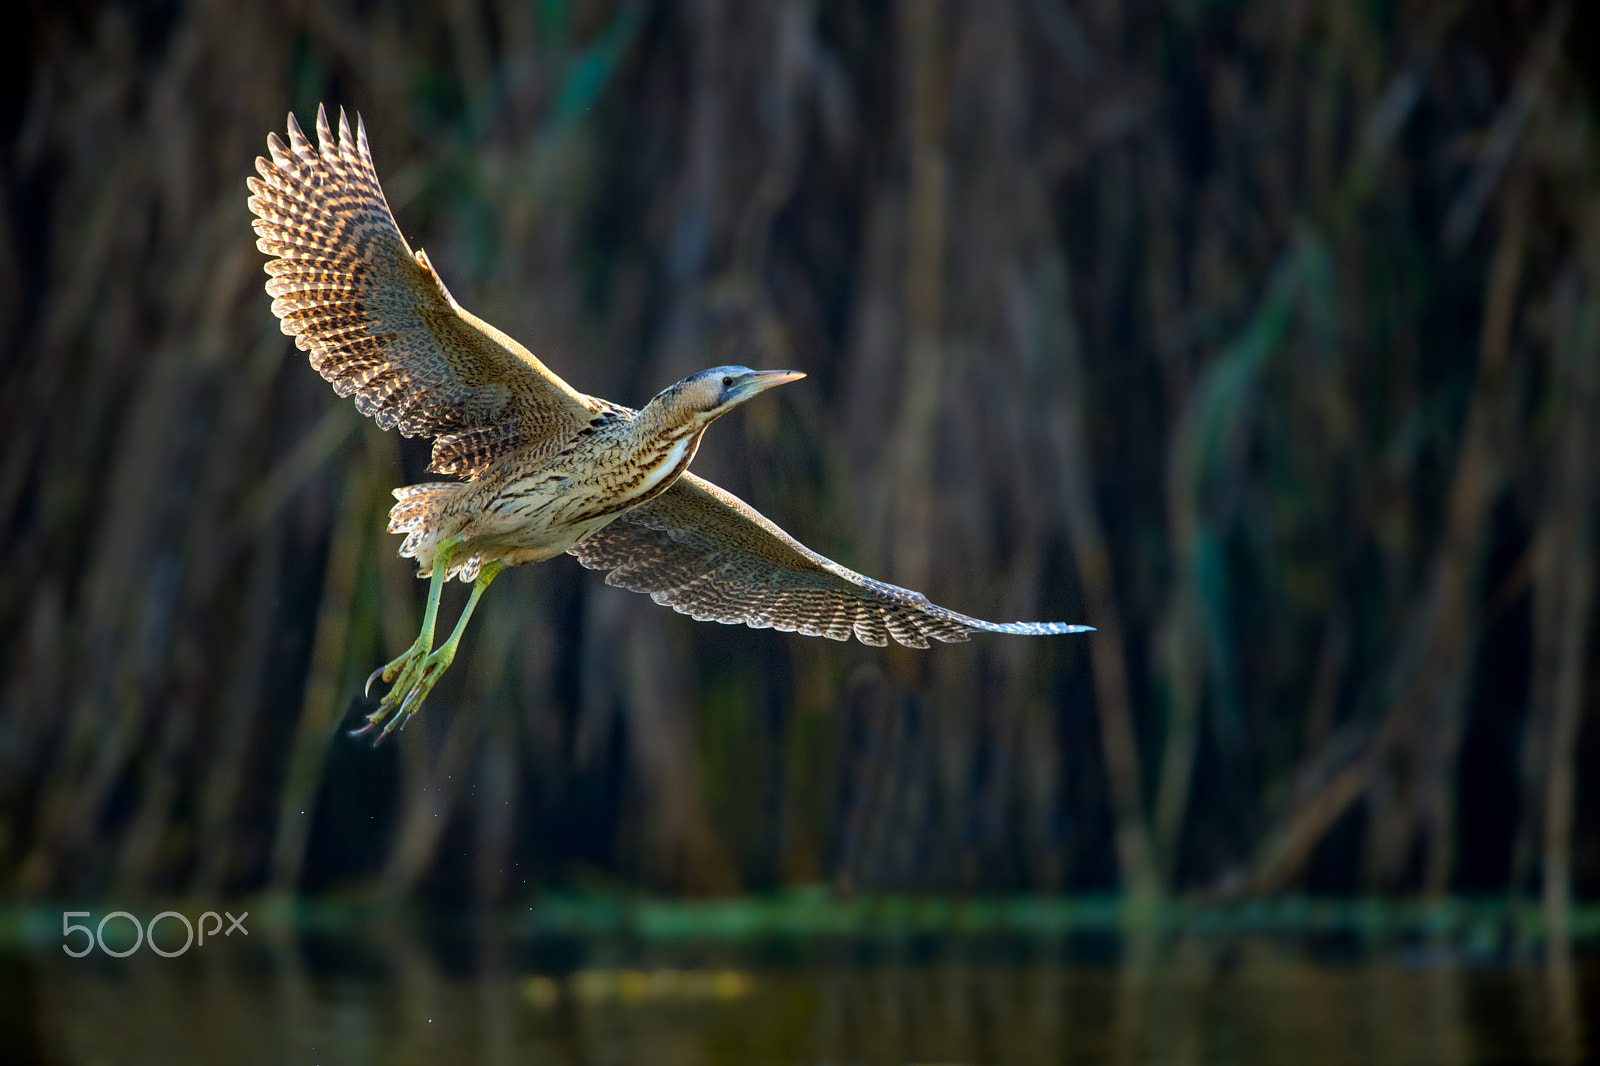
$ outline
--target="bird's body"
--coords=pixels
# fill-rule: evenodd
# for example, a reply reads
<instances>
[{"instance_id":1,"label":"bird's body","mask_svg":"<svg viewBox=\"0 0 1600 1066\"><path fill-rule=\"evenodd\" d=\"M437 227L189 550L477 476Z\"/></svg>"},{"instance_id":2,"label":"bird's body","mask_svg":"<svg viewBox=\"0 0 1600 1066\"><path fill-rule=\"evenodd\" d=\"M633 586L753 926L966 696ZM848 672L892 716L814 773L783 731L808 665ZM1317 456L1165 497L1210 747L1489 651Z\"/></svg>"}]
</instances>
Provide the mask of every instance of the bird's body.
<instances>
[{"instance_id":1,"label":"bird's body","mask_svg":"<svg viewBox=\"0 0 1600 1066\"><path fill-rule=\"evenodd\" d=\"M668 392L637 412L615 406L603 411L564 440L557 437L542 446L515 450L496 460L470 482L428 484L395 490L400 501L391 514L391 531L409 534L400 554L418 559L421 576L428 576L440 541L460 537L461 545L447 575L474 579L480 564L498 560L510 566L542 561L566 552L624 512L667 491L692 461L708 421ZM728 367L705 372L712 375L743 369Z\"/></svg>"},{"instance_id":2,"label":"bird's body","mask_svg":"<svg viewBox=\"0 0 1600 1066\"><path fill-rule=\"evenodd\" d=\"M513 339L459 307L423 252L411 252L386 206L360 120L354 137L342 112L337 139L319 107L315 148L290 114L287 147L274 134L249 183L259 248L267 254L274 311L319 372L383 428L434 438L431 470L467 479L396 488L389 529L407 535L402 550L432 582L421 634L409 650L374 674L395 683L368 721L389 731L413 714L451 660L477 601L499 570L571 552L584 566L608 571L606 582L641 592L692 617L884 645L891 637L909 646L968 639L976 630L1033 635L1085 631L1088 627L1055 623L990 623L938 607L916 592L863 577L808 549L739 499L687 471L702 436L713 420L765 390L805 375L719 366L672 384L638 411L575 391ZM432 645L441 582L455 575L473 582L472 596L449 638L436 651Z\"/></svg>"}]
</instances>

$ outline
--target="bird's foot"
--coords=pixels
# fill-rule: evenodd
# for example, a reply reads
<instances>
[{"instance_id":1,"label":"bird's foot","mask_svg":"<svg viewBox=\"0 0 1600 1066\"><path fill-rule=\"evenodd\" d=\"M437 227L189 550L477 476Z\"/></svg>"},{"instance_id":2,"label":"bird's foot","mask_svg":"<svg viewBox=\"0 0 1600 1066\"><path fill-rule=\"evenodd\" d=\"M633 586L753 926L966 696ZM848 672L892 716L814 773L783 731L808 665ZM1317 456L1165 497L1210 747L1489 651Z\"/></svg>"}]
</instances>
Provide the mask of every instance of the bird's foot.
<instances>
[{"instance_id":1,"label":"bird's foot","mask_svg":"<svg viewBox=\"0 0 1600 1066\"><path fill-rule=\"evenodd\" d=\"M405 652L395 659L373 671L366 680L363 692L368 696L373 682L380 679L386 683L394 682L398 675L409 672L431 649L421 636Z\"/></svg>"},{"instance_id":2,"label":"bird's foot","mask_svg":"<svg viewBox=\"0 0 1600 1066\"><path fill-rule=\"evenodd\" d=\"M420 637L407 652L369 675L367 689L378 679L394 683L375 711L367 716L367 725L355 730L352 735L365 735L383 725L373 744L379 743L398 727L403 728L408 719L418 711L429 692L453 659L456 647L449 643L432 653Z\"/></svg>"}]
</instances>

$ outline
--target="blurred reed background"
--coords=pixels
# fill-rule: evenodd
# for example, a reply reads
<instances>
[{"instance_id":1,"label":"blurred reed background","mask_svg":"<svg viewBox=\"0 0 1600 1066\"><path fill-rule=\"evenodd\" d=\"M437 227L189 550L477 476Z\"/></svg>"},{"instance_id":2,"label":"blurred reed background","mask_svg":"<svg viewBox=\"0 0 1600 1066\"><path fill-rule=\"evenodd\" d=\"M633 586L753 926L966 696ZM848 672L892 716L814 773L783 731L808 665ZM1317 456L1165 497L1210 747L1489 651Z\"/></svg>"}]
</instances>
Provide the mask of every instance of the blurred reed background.
<instances>
[{"instance_id":1,"label":"blurred reed background","mask_svg":"<svg viewBox=\"0 0 1600 1066\"><path fill-rule=\"evenodd\" d=\"M0 103L0 520L9 575L0 592L0 891L10 899L299 891L496 904L562 885L712 895L819 881L858 891L1183 893L1543 894L1551 918L1600 885L1595 558L1600 409L1600 192L1595 121L1599 27L1588 7L1525 0L840 2L234 3L180 0L158 5L30 4L7 43ZM635 405L687 372L724 361L805 370L811 377L717 425L695 466L840 561L983 617L1087 621L1093 637L885 650L691 622L559 559L500 579L422 718L383 749L347 739L365 674L410 642L425 591L383 527L391 486L422 478L426 444L379 432L316 376L270 315L243 180L290 108L309 121L319 100L363 114L393 210L466 306L524 341L580 389Z\"/></svg>"}]
</instances>

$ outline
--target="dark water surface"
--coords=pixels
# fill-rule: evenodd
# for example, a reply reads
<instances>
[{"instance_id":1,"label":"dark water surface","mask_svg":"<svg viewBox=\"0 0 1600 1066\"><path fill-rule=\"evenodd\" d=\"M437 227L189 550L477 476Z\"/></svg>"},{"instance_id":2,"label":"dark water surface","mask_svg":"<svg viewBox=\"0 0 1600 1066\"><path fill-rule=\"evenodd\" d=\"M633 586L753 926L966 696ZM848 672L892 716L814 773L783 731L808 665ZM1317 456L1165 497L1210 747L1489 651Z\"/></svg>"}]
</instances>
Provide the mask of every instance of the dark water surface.
<instances>
[{"instance_id":1,"label":"dark water surface","mask_svg":"<svg viewBox=\"0 0 1600 1066\"><path fill-rule=\"evenodd\" d=\"M80 1064L479 1064L1218 1063L1372 1064L1567 1063L1591 1058L1600 992L1600 968L1590 956L1562 968L1536 962L1472 961L1450 950L1411 946L1331 950L1286 938L1171 937L1160 947L1132 951L1123 945L980 948L934 944L888 952L838 945L801 952L544 944L400 935L360 942L259 932L166 959L143 950L125 959L65 957L57 943L0 953L0 1062Z\"/></svg>"}]
</instances>

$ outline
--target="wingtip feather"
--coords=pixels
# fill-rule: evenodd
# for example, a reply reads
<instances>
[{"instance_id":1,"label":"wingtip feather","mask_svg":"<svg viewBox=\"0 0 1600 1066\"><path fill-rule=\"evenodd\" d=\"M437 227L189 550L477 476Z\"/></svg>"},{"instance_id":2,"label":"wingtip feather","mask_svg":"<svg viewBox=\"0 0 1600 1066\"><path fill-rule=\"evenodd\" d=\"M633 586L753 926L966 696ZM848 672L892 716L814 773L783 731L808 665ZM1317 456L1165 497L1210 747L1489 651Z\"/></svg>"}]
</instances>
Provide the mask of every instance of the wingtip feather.
<instances>
[{"instance_id":1,"label":"wingtip feather","mask_svg":"<svg viewBox=\"0 0 1600 1066\"><path fill-rule=\"evenodd\" d=\"M275 131L268 133L268 150L273 162L280 168L286 168L292 166L293 158L288 149ZM270 176L270 165L264 157L257 157L257 170L264 177Z\"/></svg>"},{"instance_id":2,"label":"wingtip feather","mask_svg":"<svg viewBox=\"0 0 1600 1066\"><path fill-rule=\"evenodd\" d=\"M360 162L357 154L355 138L353 136L346 111L342 106L339 110L339 135L338 150L342 159L353 163Z\"/></svg>"}]
</instances>

